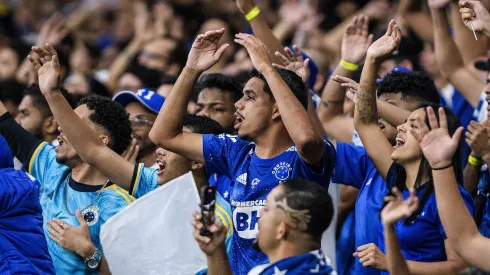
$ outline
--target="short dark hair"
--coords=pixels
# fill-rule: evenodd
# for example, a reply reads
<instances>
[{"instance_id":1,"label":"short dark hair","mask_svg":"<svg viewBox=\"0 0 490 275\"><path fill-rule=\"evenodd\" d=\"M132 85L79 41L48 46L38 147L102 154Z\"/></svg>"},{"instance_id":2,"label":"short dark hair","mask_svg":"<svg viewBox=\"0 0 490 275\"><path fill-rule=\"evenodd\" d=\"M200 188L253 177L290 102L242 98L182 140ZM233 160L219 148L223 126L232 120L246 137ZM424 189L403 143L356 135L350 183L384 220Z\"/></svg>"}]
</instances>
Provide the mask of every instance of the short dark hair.
<instances>
[{"instance_id":1,"label":"short dark hair","mask_svg":"<svg viewBox=\"0 0 490 275\"><path fill-rule=\"evenodd\" d=\"M15 105L19 105L22 99L22 95L23 91L25 88L25 86L18 82L14 80L7 80L0 82L0 100L6 103L7 102L11 102L15 104Z\"/></svg>"},{"instance_id":2,"label":"short dark hair","mask_svg":"<svg viewBox=\"0 0 490 275\"><path fill-rule=\"evenodd\" d=\"M301 78L294 72L289 70L281 69L276 69L276 70L285 82L304 108L307 109L308 105L308 98L309 94L305 84ZM264 81L264 91L267 93L275 100L269 85L266 80L265 77L254 68L251 72L252 77L258 78Z\"/></svg>"},{"instance_id":3,"label":"short dark hair","mask_svg":"<svg viewBox=\"0 0 490 275\"><path fill-rule=\"evenodd\" d=\"M166 37L165 39L169 39L175 42L175 47L169 54L169 58L168 60L169 64L175 63L179 65L180 69L184 68L187 61L188 52L188 48L183 40L179 39Z\"/></svg>"},{"instance_id":4,"label":"short dark hair","mask_svg":"<svg viewBox=\"0 0 490 275\"><path fill-rule=\"evenodd\" d=\"M118 154L122 154L128 147L131 141L132 128L129 120L129 116L121 105L108 98L100 96L91 96L83 98L79 101L78 106L87 105L88 109L93 111L89 118L94 123L104 128L109 133L110 137L109 147Z\"/></svg>"},{"instance_id":5,"label":"short dark hair","mask_svg":"<svg viewBox=\"0 0 490 275\"><path fill-rule=\"evenodd\" d=\"M243 95L242 90L243 92L243 85L237 81L233 78L219 73L212 73L210 74L206 74L199 78L198 82L196 84L195 89L197 93L200 93L203 89L208 88L217 88L224 91L231 93L233 97L234 102L237 102Z\"/></svg>"},{"instance_id":6,"label":"short dark hair","mask_svg":"<svg viewBox=\"0 0 490 275\"><path fill-rule=\"evenodd\" d=\"M275 199L286 198L287 205L291 208L297 210L308 210L311 218L308 223L308 227L306 231L309 234L315 239L321 239L323 232L327 229L331 222L333 217L334 211L332 200L326 188L316 183L302 179L294 179L285 181L281 184L284 188L284 193Z\"/></svg>"},{"instance_id":7,"label":"short dark hair","mask_svg":"<svg viewBox=\"0 0 490 275\"><path fill-rule=\"evenodd\" d=\"M387 74L378 87L378 96L388 93L401 93L403 99L413 100L419 103L427 103L440 104L440 96L436 87L433 81L429 76L422 72L392 72Z\"/></svg>"},{"instance_id":8,"label":"short dark hair","mask_svg":"<svg viewBox=\"0 0 490 275\"><path fill-rule=\"evenodd\" d=\"M26 96L30 96L32 100L32 103L36 109L38 109L41 114L42 117L45 118L49 117L53 115L46 99L42 93L40 89L38 84L33 84L25 88L23 96L26 97ZM66 89L61 88L60 90L62 94L68 102L72 108L75 106L72 99L71 95L67 93Z\"/></svg>"},{"instance_id":9,"label":"short dark hair","mask_svg":"<svg viewBox=\"0 0 490 275\"><path fill-rule=\"evenodd\" d=\"M134 59L124 73L128 73L132 74L138 78L142 83L144 88L155 89L159 87L161 83L160 79L161 77L161 72L155 69L151 69L146 67L142 65L137 62L137 59Z\"/></svg>"},{"instance_id":10,"label":"short dark hair","mask_svg":"<svg viewBox=\"0 0 490 275\"><path fill-rule=\"evenodd\" d=\"M210 134L217 135L225 132L223 128L221 127L219 123L214 120L207 117L194 115L186 115L185 119L184 120L183 126L190 129L193 133L206 134Z\"/></svg>"}]
</instances>

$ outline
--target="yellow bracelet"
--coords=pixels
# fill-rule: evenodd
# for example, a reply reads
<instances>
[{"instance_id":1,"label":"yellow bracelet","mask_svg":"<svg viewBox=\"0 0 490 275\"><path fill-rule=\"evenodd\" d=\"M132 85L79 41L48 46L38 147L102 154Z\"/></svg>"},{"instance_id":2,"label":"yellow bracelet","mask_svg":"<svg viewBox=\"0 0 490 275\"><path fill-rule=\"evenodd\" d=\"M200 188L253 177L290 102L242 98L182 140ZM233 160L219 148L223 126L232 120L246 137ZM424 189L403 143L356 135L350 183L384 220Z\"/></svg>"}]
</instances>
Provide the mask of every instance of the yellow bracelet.
<instances>
[{"instance_id":1,"label":"yellow bracelet","mask_svg":"<svg viewBox=\"0 0 490 275\"><path fill-rule=\"evenodd\" d=\"M347 70L352 71L356 71L359 67L358 65L351 63L348 62L342 59L339 64L341 66Z\"/></svg>"},{"instance_id":2,"label":"yellow bracelet","mask_svg":"<svg viewBox=\"0 0 490 275\"><path fill-rule=\"evenodd\" d=\"M479 159L470 155L468 159L468 163L474 166L480 166L482 164L482 160Z\"/></svg>"},{"instance_id":3,"label":"yellow bracelet","mask_svg":"<svg viewBox=\"0 0 490 275\"><path fill-rule=\"evenodd\" d=\"M245 16L246 20L249 21L250 21L257 17L260 13L260 11L258 7L256 6L250 10Z\"/></svg>"}]
</instances>

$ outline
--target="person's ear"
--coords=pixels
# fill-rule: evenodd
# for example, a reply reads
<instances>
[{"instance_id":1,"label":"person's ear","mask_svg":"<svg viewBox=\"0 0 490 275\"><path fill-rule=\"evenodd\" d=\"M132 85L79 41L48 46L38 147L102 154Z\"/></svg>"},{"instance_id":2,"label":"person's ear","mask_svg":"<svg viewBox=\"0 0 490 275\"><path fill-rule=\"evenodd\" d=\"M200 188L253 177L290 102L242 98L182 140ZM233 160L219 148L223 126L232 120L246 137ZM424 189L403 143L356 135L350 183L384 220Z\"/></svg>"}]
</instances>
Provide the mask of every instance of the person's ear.
<instances>
[{"instance_id":1,"label":"person's ear","mask_svg":"<svg viewBox=\"0 0 490 275\"><path fill-rule=\"evenodd\" d=\"M192 170L196 170L204 168L204 164L197 161L191 161L191 168Z\"/></svg>"},{"instance_id":2,"label":"person's ear","mask_svg":"<svg viewBox=\"0 0 490 275\"><path fill-rule=\"evenodd\" d=\"M99 136L103 143L104 143L107 147L110 141L110 138L106 135L101 135Z\"/></svg>"},{"instance_id":3,"label":"person's ear","mask_svg":"<svg viewBox=\"0 0 490 275\"><path fill-rule=\"evenodd\" d=\"M47 135L54 135L58 133L58 125L54 117L55 116L50 116L43 121L43 128L42 126L43 132Z\"/></svg>"},{"instance_id":4,"label":"person's ear","mask_svg":"<svg viewBox=\"0 0 490 275\"><path fill-rule=\"evenodd\" d=\"M287 223L285 222L280 222L277 229L276 238L278 241L281 240L287 240L289 233L289 227Z\"/></svg>"},{"instance_id":5,"label":"person's ear","mask_svg":"<svg viewBox=\"0 0 490 275\"><path fill-rule=\"evenodd\" d=\"M272 108L272 119L275 120L281 117L279 109L277 103L274 102Z\"/></svg>"}]
</instances>

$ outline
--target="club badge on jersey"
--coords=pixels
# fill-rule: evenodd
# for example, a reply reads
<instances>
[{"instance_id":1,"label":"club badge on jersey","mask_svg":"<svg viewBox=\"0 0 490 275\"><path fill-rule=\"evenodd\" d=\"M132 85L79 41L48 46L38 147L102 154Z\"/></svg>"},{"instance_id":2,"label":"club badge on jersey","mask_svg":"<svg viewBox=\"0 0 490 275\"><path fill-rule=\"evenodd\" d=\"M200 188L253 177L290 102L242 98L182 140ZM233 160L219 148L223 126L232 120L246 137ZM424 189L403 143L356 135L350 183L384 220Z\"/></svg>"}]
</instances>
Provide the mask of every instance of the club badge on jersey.
<instances>
[{"instance_id":1,"label":"club badge on jersey","mask_svg":"<svg viewBox=\"0 0 490 275\"><path fill-rule=\"evenodd\" d=\"M88 224L90 226L91 226L97 223L99 219L99 210L97 206L93 206L86 209L81 213L84 219Z\"/></svg>"}]
</instances>

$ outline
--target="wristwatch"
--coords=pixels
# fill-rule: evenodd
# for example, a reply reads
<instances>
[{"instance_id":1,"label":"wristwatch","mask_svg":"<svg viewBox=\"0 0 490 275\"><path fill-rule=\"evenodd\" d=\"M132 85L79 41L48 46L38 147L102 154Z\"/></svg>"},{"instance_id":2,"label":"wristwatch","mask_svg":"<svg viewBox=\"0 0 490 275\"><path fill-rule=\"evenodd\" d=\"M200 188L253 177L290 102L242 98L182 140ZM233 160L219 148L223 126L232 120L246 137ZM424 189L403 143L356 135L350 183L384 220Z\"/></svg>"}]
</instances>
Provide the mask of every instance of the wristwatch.
<instances>
[{"instance_id":1,"label":"wristwatch","mask_svg":"<svg viewBox=\"0 0 490 275\"><path fill-rule=\"evenodd\" d=\"M85 258L85 264L89 269L94 271L99 269L102 259L103 255L101 251L98 248L91 257Z\"/></svg>"}]
</instances>

